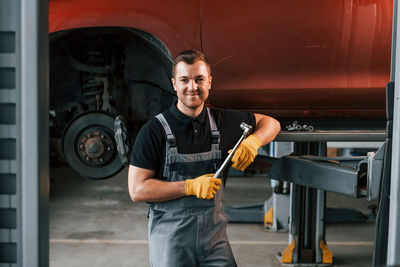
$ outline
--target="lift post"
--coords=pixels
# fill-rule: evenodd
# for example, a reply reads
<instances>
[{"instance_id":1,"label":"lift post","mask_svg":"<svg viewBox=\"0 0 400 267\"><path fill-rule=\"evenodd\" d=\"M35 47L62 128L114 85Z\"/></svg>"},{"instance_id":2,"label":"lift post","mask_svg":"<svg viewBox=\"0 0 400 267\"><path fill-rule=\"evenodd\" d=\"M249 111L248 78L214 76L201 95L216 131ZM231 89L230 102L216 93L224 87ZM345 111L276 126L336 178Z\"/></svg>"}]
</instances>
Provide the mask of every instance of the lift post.
<instances>
[{"instance_id":1,"label":"lift post","mask_svg":"<svg viewBox=\"0 0 400 267\"><path fill-rule=\"evenodd\" d=\"M290 202L289 240L289 246L283 251L280 259L283 264L290 264L294 265L301 264L316 264L320 266L333 263L332 254L326 246L325 235L325 218L326 192L321 190L291 183ZM305 143L296 143L294 150L295 154L301 154L326 156L326 143L303 142ZM283 165L287 166L292 165L279 164L279 159L271 169L269 176L272 178L293 177L282 174ZM278 167L280 171L275 171Z\"/></svg>"},{"instance_id":2,"label":"lift post","mask_svg":"<svg viewBox=\"0 0 400 267\"><path fill-rule=\"evenodd\" d=\"M393 128L387 130L392 132L392 148L390 190L390 201L389 214L388 231L387 266L399 266L400 264L400 215L400 134L400 86L399 88L400 80L400 53L396 52L400 50L400 34L398 34L399 28L399 21L398 16L400 7L397 0L394 1L393 16L393 27L392 50L392 58L391 81L394 81L394 91L393 98L388 100L393 105Z\"/></svg>"},{"instance_id":3,"label":"lift post","mask_svg":"<svg viewBox=\"0 0 400 267\"><path fill-rule=\"evenodd\" d=\"M48 104L49 100L48 83L48 2L41 0L0 0L0 183L0 266L20 266L45 267L49 265L48 218L49 177L48 158L49 153L48 138Z\"/></svg>"}]
</instances>

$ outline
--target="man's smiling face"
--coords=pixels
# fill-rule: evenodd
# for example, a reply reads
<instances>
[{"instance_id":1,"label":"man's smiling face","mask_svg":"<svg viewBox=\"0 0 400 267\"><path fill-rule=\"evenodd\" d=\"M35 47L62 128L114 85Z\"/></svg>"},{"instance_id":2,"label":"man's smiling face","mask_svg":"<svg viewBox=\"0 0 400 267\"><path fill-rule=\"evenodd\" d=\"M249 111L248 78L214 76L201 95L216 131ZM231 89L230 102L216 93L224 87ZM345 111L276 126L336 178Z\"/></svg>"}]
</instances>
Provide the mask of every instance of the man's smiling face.
<instances>
[{"instance_id":1,"label":"man's smiling face","mask_svg":"<svg viewBox=\"0 0 400 267\"><path fill-rule=\"evenodd\" d=\"M200 60L196 60L193 64L188 64L182 61L177 64L175 68L175 75L172 79L173 84L174 88L177 93L178 101L177 108L185 114L190 116L198 114L203 108L205 100L208 98L211 85L212 78L210 74L208 66L204 61Z\"/></svg>"}]
</instances>

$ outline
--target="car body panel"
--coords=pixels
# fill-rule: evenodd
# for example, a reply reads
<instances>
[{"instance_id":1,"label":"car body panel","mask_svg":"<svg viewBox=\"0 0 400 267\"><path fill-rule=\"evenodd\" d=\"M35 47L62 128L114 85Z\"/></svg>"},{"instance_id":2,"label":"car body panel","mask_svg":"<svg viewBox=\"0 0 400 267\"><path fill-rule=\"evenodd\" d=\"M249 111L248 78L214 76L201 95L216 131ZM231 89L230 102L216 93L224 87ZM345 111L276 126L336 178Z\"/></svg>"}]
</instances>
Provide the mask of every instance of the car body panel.
<instances>
[{"instance_id":1,"label":"car body panel","mask_svg":"<svg viewBox=\"0 0 400 267\"><path fill-rule=\"evenodd\" d=\"M281 117L385 117L385 85L389 81L391 44L392 12L392 1L358 1L354 0L332 1L307 0L303 1L276 1L253 0L249 1L237 1L226 6L219 1L205 1L203 19L203 52L210 57L214 79L213 90L210 96L210 102L215 106L229 108L251 109L255 111L261 111Z\"/></svg>"},{"instance_id":2,"label":"car body panel","mask_svg":"<svg viewBox=\"0 0 400 267\"><path fill-rule=\"evenodd\" d=\"M201 49L200 44L200 36L201 0L190 1L178 0L173 4L160 0L151 1L141 0L68 0L49 0L49 32L51 33L64 30L82 28L111 26L120 27L125 27L137 29L150 33L162 41L168 48L173 55L182 51L182 49Z\"/></svg>"},{"instance_id":3,"label":"car body panel","mask_svg":"<svg viewBox=\"0 0 400 267\"><path fill-rule=\"evenodd\" d=\"M314 117L319 118L329 117L356 118L385 118L385 85L389 81L392 21L392 0L352 0L322 1L318 0L292 1L253 0L247 1L219 1L203 0L189 1L179 0L172 3L164 1L124 0L99 0L95 1L83 0L49 0L49 33L70 29L107 26L135 28L149 33L161 40L174 56L184 49L200 49L209 57L211 62L213 81L209 102L212 106L254 111L282 118Z\"/></svg>"}]
</instances>

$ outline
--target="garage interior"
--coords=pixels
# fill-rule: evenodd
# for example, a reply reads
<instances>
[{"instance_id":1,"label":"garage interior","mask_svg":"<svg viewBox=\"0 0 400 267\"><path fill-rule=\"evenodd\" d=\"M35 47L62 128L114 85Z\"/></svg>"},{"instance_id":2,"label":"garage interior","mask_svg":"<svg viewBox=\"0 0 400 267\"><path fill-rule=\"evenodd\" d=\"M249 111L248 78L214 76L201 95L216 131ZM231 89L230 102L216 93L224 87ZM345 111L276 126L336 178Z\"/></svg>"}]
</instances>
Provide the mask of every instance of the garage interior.
<instances>
[{"instance_id":1,"label":"garage interior","mask_svg":"<svg viewBox=\"0 0 400 267\"><path fill-rule=\"evenodd\" d=\"M147 240L147 216L148 208L146 203L133 203L129 197L127 185L127 168L110 178L103 180L92 180L83 178L63 162L50 162L49 132L42 129L49 129L49 114L48 53L49 49L48 22L48 6L46 1L34 0L7 1L0 0L0 186L0 267L30 266L35 267L58 266L149 266ZM356 215L362 213L363 222L351 220L342 222L328 220L322 232L333 255L333 266L382 266L374 261L379 257L384 266L400 266L400 220L400 180L399 176L400 126L399 110L400 89L392 87L400 82L400 75L396 69L400 61L396 51L400 43L396 35L398 6L395 0L393 53L391 85L393 96L388 98L389 113L387 135L389 140L391 169L391 180L383 180L384 197L392 201L385 203L386 218L377 219L375 214L376 202L327 192L326 206L333 210L337 208L351 209ZM264 222L230 222L227 231L238 266L282 266L280 255L291 243L287 231L278 232L266 231ZM228 178L224 205L229 206L262 204L273 196L273 189L266 173L242 176L233 174ZM311 264L304 266L325 266L330 264ZM288 206L281 205L282 210Z\"/></svg>"}]
</instances>

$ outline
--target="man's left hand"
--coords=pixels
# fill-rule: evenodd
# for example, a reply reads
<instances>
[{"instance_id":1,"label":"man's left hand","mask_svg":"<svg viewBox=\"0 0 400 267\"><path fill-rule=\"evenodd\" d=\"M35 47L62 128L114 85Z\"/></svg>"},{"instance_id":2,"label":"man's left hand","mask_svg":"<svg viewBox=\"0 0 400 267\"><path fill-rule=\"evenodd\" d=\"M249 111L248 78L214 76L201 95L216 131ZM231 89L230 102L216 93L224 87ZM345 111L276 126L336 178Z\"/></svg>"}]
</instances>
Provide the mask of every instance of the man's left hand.
<instances>
[{"instance_id":1,"label":"man's left hand","mask_svg":"<svg viewBox=\"0 0 400 267\"><path fill-rule=\"evenodd\" d=\"M258 149L261 145L261 141L258 137L254 135L251 135L244 139L237 149L235 153L232 158L232 163L233 161L232 167L239 170L244 171L254 160L258 152L257 151Z\"/></svg>"}]
</instances>

